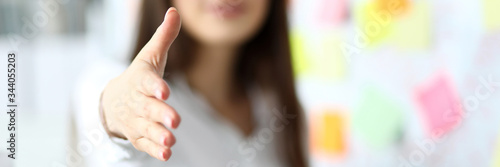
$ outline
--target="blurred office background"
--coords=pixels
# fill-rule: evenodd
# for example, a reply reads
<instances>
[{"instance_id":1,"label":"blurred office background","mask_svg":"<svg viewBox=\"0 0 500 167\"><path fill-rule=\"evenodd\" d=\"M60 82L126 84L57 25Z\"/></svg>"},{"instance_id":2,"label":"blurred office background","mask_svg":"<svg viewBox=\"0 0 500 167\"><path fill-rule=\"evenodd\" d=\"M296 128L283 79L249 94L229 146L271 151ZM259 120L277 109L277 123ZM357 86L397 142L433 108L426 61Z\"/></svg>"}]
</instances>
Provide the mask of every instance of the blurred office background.
<instances>
[{"instance_id":1,"label":"blurred office background","mask_svg":"<svg viewBox=\"0 0 500 167\"><path fill-rule=\"evenodd\" d=\"M313 167L350 166L500 166L500 0L291 0L289 6L291 31L290 36L299 96L308 117L310 161ZM74 89L80 75L90 68L98 56L118 61L127 61L135 37L139 0L1 0L0 5L0 55L16 49L19 56L18 90L20 102L18 159L14 166L55 166L67 163L69 152L79 151L70 147L70 120ZM6 152L3 148L0 152L0 166L9 164L3 164ZM1 128L0 139L7 139L6 130ZM7 120L0 116L0 124L7 124ZM16 35L26 39L18 44L19 40ZM1 96L0 101L6 101L6 97ZM1 60L1 66L5 66L5 60Z\"/></svg>"}]
</instances>

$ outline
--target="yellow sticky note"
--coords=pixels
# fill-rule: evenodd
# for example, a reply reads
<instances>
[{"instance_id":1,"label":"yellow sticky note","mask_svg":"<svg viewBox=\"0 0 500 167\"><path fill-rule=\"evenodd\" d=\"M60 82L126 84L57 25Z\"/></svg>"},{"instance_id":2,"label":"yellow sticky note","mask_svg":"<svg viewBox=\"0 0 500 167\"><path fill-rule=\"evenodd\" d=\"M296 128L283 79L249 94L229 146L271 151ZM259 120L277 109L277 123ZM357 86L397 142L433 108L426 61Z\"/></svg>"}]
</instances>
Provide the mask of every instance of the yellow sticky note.
<instances>
[{"instance_id":1,"label":"yellow sticky note","mask_svg":"<svg viewBox=\"0 0 500 167\"><path fill-rule=\"evenodd\" d=\"M496 144L496 148L494 152L493 163L493 167L500 167L500 134L499 137L496 139L498 140Z\"/></svg>"},{"instance_id":2,"label":"yellow sticky note","mask_svg":"<svg viewBox=\"0 0 500 167\"><path fill-rule=\"evenodd\" d=\"M500 29L500 9L499 11L500 5L500 0L483 0L484 8L484 20L485 26L487 30L493 30Z\"/></svg>"},{"instance_id":3,"label":"yellow sticky note","mask_svg":"<svg viewBox=\"0 0 500 167\"><path fill-rule=\"evenodd\" d=\"M356 30L356 34L360 34L368 40L371 47L385 43L405 49L424 49L430 45L431 29L431 16L430 3L426 1L394 0L371 0L366 3L355 7L355 18L358 25Z\"/></svg>"},{"instance_id":4,"label":"yellow sticky note","mask_svg":"<svg viewBox=\"0 0 500 167\"><path fill-rule=\"evenodd\" d=\"M347 70L346 71L347 65L347 61L339 48L341 41L340 37L332 32L330 33L323 33L325 34L320 40L320 48L316 48L319 50L318 55L315 61L317 65L317 70L315 73L319 75L320 77L329 81L335 81L340 80L345 78Z\"/></svg>"},{"instance_id":5,"label":"yellow sticky note","mask_svg":"<svg viewBox=\"0 0 500 167\"><path fill-rule=\"evenodd\" d=\"M393 42L394 45L404 49L425 49L430 46L431 34L431 13L430 6L429 2L425 1L415 1L412 7L408 10L406 14L402 15L398 18L397 22L394 26L394 33L389 36L389 40Z\"/></svg>"},{"instance_id":6,"label":"yellow sticky note","mask_svg":"<svg viewBox=\"0 0 500 167\"><path fill-rule=\"evenodd\" d=\"M366 3L362 3L355 6L354 13L354 17L357 24L356 31L357 34L362 34L369 42L369 46L375 46L387 40L390 35L394 33L394 25L400 20L401 16L405 16L411 7L412 3L408 0L371 0Z\"/></svg>"},{"instance_id":7,"label":"yellow sticky note","mask_svg":"<svg viewBox=\"0 0 500 167\"><path fill-rule=\"evenodd\" d=\"M304 76L317 78L329 81L336 81L345 78L347 65L344 56L338 46L340 45L341 41L339 35L333 31L329 31L321 32L321 36L316 38L312 35L308 39L304 34L306 33L295 30L291 32L290 39L293 65L296 76L302 77Z\"/></svg>"},{"instance_id":8,"label":"yellow sticky note","mask_svg":"<svg viewBox=\"0 0 500 167\"><path fill-rule=\"evenodd\" d=\"M336 156L343 155L346 150L346 138L345 140L346 121L345 117L339 111L335 110L325 110L312 116L310 121L312 125L309 127L313 128L310 130L311 134L311 146L313 152L325 156Z\"/></svg>"},{"instance_id":9,"label":"yellow sticky note","mask_svg":"<svg viewBox=\"0 0 500 167\"><path fill-rule=\"evenodd\" d=\"M292 30L290 36L290 43L292 58L292 63L294 71L294 72L296 76L305 75L309 72L311 68L310 61L306 55L310 54L308 48L307 50L307 45L305 36L300 32L297 30Z\"/></svg>"},{"instance_id":10,"label":"yellow sticky note","mask_svg":"<svg viewBox=\"0 0 500 167\"><path fill-rule=\"evenodd\" d=\"M376 18L373 17L373 14L377 12L377 3L373 2L371 2L360 6L355 9L355 16L358 27L356 28L358 29L356 33L361 33L368 38L370 46L374 46L381 43L390 33L392 29L392 25L379 22Z\"/></svg>"}]
</instances>

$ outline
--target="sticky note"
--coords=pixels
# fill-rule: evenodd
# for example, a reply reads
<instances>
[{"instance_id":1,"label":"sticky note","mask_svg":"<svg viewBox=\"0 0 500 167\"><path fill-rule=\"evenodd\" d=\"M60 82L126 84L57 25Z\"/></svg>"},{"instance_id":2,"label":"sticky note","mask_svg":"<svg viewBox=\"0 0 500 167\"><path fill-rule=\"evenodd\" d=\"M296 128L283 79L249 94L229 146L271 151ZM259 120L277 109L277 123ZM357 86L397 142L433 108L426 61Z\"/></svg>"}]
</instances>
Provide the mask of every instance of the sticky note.
<instances>
[{"instance_id":1,"label":"sticky note","mask_svg":"<svg viewBox=\"0 0 500 167\"><path fill-rule=\"evenodd\" d=\"M495 30L500 29L500 9L499 11L500 5L500 0L483 0L484 10L483 9L484 15L484 20L485 28L488 30Z\"/></svg>"},{"instance_id":2,"label":"sticky note","mask_svg":"<svg viewBox=\"0 0 500 167\"><path fill-rule=\"evenodd\" d=\"M305 38L305 32L301 32L294 30L290 36L292 55L292 61L295 75L299 77L303 77L305 76L312 77L328 81L336 81L344 79L346 75L347 62L338 46L340 45L341 40L338 33L331 31L326 31L321 33L322 37L312 38Z\"/></svg>"},{"instance_id":3,"label":"sticky note","mask_svg":"<svg viewBox=\"0 0 500 167\"><path fill-rule=\"evenodd\" d=\"M390 35L394 33L394 26L401 20L402 16L406 15L411 7L412 3L408 0L371 0L361 3L355 3L354 16L357 27L356 33L366 37L369 42L370 46L375 46L387 40Z\"/></svg>"},{"instance_id":4,"label":"sticky note","mask_svg":"<svg viewBox=\"0 0 500 167\"><path fill-rule=\"evenodd\" d=\"M500 133L498 133L497 136L498 136L496 140L497 140L496 144L495 149L493 152L492 165L492 167L500 167Z\"/></svg>"},{"instance_id":5,"label":"sticky note","mask_svg":"<svg viewBox=\"0 0 500 167\"><path fill-rule=\"evenodd\" d=\"M384 43L404 49L425 49L430 46L431 36L431 7L429 2L425 1L395 0L372 0L365 3L361 3L355 6L355 18L358 29L356 33L364 35L368 40L371 47L377 46Z\"/></svg>"},{"instance_id":6,"label":"sticky note","mask_svg":"<svg viewBox=\"0 0 500 167\"><path fill-rule=\"evenodd\" d=\"M323 33L324 35L320 40L319 48L317 48L318 52L315 62L316 65L315 74L318 74L318 76L328 81L337 81L345 79L347 72L347 61L339 48L341 41L340 37L336 33L330 32L332 33Z\"/></svg>"},{"instance_id":7,"label":"sticky note","mask_svg":"<svg viewBox=\"0 0 500 167\"><path fill-rule=\"evenodd\" d=\"M497 145L495 153L493 159L494 163L493 161L493 167L500 167L500 140Z\"/></svg>"},{"instance_id":8,"label":"sticky note","mask_svg":"<svg viewBox=\"0 0 500 167\"><path fill-rule=\"evenodd\" d=\"M324 156L340 156L346 153L346 120L344 115L339 110L331 109L326 109L312 115L310 121L311 125L310 134L311 132L310 139L312 152Z\"/></svg>"},{"instance_id":9,"label":"sticky note","mask_svg":"<svg viewBox=\"0 0 500 167\"><path fill-rule=\"evenodd\" d=\"M321 25L328 25L333 26L338 25L345 22L347 19L347 1L345 0L320 0L318 4L318 17L317 17L320 24Z\"/></svg>"},{"instance_id":10,"label":"sticky note","mask_svg":"<svg viewBox=\"0 0 500 167\"><path fill-rule=\"evenodd\" d=\"M295 75L298 76L302 75L306 75L311 69L310 61L308 57L306 56L309 54L310 50L309 50L307 45L305 36L298 30L292 30L290 34L290 43L292 58L292 63Z\"/></svg>"},{"instance_id":11,"label":"sticky note","mask_svg":"<svg viewBox=\"0 0 500 167\"><path fill-rule=\"evenodd\" d=\"M429 2L425 1L414 1L411 7L406 7L406 13L400 15L397 19L397 21L394 25L393 29L393 33L388 36L388 40L395 46L402 49L425 49L429 47L431 42L431 7Z\"/></svg>"},{"instance_id":12,"label":"sticky note","mask_svg":"<svg viewBox=\"0 0 500 167\"><path fill-rule=\"evenodd\" d=\"M411 7L412 4L411 4L410 0L374 0L374 2L376 10L383 10L388 11L397 17L399 16L397 15L402 15L406 13Z\"/></svg>"},{"instance_id":13,"label":"sticky note","mask_svg":"<svg viewBox=\"0 0 500 167\"><path fill-rule=\"evenodd\" d=\"M460 100L457 93L456 89L452 85L451 81L443 74L440 74L436 77L431 79L430 82L422 86L416 90L416 99L417 103L422 115L424 123L427 127L430 136L435 133L446 133L453 129L462 118L462 110L460 106Z\"/></svg>"},{"instance_id":14,"label":"sticky note","mask_svg":"<svg viewBox=\"0 0 500 167\"><path fill-rule=\"evenodd\" d=\"M399 140L401 136L402 118L402 110L394 100L394 99L385 94L381 91L372 86L364 88L360 101L352 117L353 129L361 136L363 140L367 142L372 148L379 149L383 148Z\"/></svg>"},{"instance_id":15,"label":"sticky note","mask_svg":"<svg viewBox=\"0 0 500 167\"><path fill-rule=\"evenodd\" d=\"M364 36L368 41L370 47L376 46L386 39L388 35L392 32L392 22L384 22L379 21L378 17L374 16L380 11L376 8L379 6L376 1L369 1L371 2L360 4L355 6L354 12L354 16L357 27L356 33L361 35L359 36Z\"/></svg>"}]
</instances>

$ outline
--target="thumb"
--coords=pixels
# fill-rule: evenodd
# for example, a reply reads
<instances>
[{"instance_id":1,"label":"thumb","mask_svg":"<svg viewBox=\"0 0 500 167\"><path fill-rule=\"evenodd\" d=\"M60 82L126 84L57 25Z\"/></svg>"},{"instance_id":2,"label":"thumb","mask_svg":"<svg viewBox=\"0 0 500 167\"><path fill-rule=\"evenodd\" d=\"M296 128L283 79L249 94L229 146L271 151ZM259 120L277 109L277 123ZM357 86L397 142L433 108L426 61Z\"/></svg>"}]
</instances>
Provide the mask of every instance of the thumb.
<instances>
[{"instance_id":1,"label":"thumb","mask_svg":"<svg viewBox=\"0 0 500 167\"><path fill-rule=\"evenodd\" d=\"M167 59L167 53L171 45L178 35L180 30L181 25L181 21L180 16L176 9L173 7L169 8L161 25L157 29L155 33L145 46L142 49L137 56L134 61L138 60L136 59L142 60L148 63L154 67L157 73L161 76L163 76L164 71Z\"/></svg>"}]
</instances>

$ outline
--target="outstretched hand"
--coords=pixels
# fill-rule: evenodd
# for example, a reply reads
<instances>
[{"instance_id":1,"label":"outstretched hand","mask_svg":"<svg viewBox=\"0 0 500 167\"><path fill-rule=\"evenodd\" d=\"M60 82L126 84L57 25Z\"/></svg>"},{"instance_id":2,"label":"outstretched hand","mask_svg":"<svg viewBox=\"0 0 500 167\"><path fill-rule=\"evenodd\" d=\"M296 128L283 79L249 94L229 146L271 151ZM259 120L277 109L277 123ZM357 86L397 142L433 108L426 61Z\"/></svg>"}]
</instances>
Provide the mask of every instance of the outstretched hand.
<instances>
[{"instance_id":1,"label":"outstretched hand","mask_svg":"<svg viewBox=\"0 0 500 167\"><path fill-rule=\"evenodd\" d=\"M175 110L170 106L164 102L169 96L170 92L169 88L163 77L168 55L168 50L180 31L181 21L179 14L175 8L170 8L166 14L164 20L148 43L144 46L128 68L119 76L110 81L102 93L101 102L103 119L104 125L110 135L126 139L130 141L138 151L146 152L151 156L160 160L164 161L168 160L171 154L170 148L175 144L176 140L172 133L166 127L173 129L177 128L181 119Z\"/></svg>"}]
</instances>

